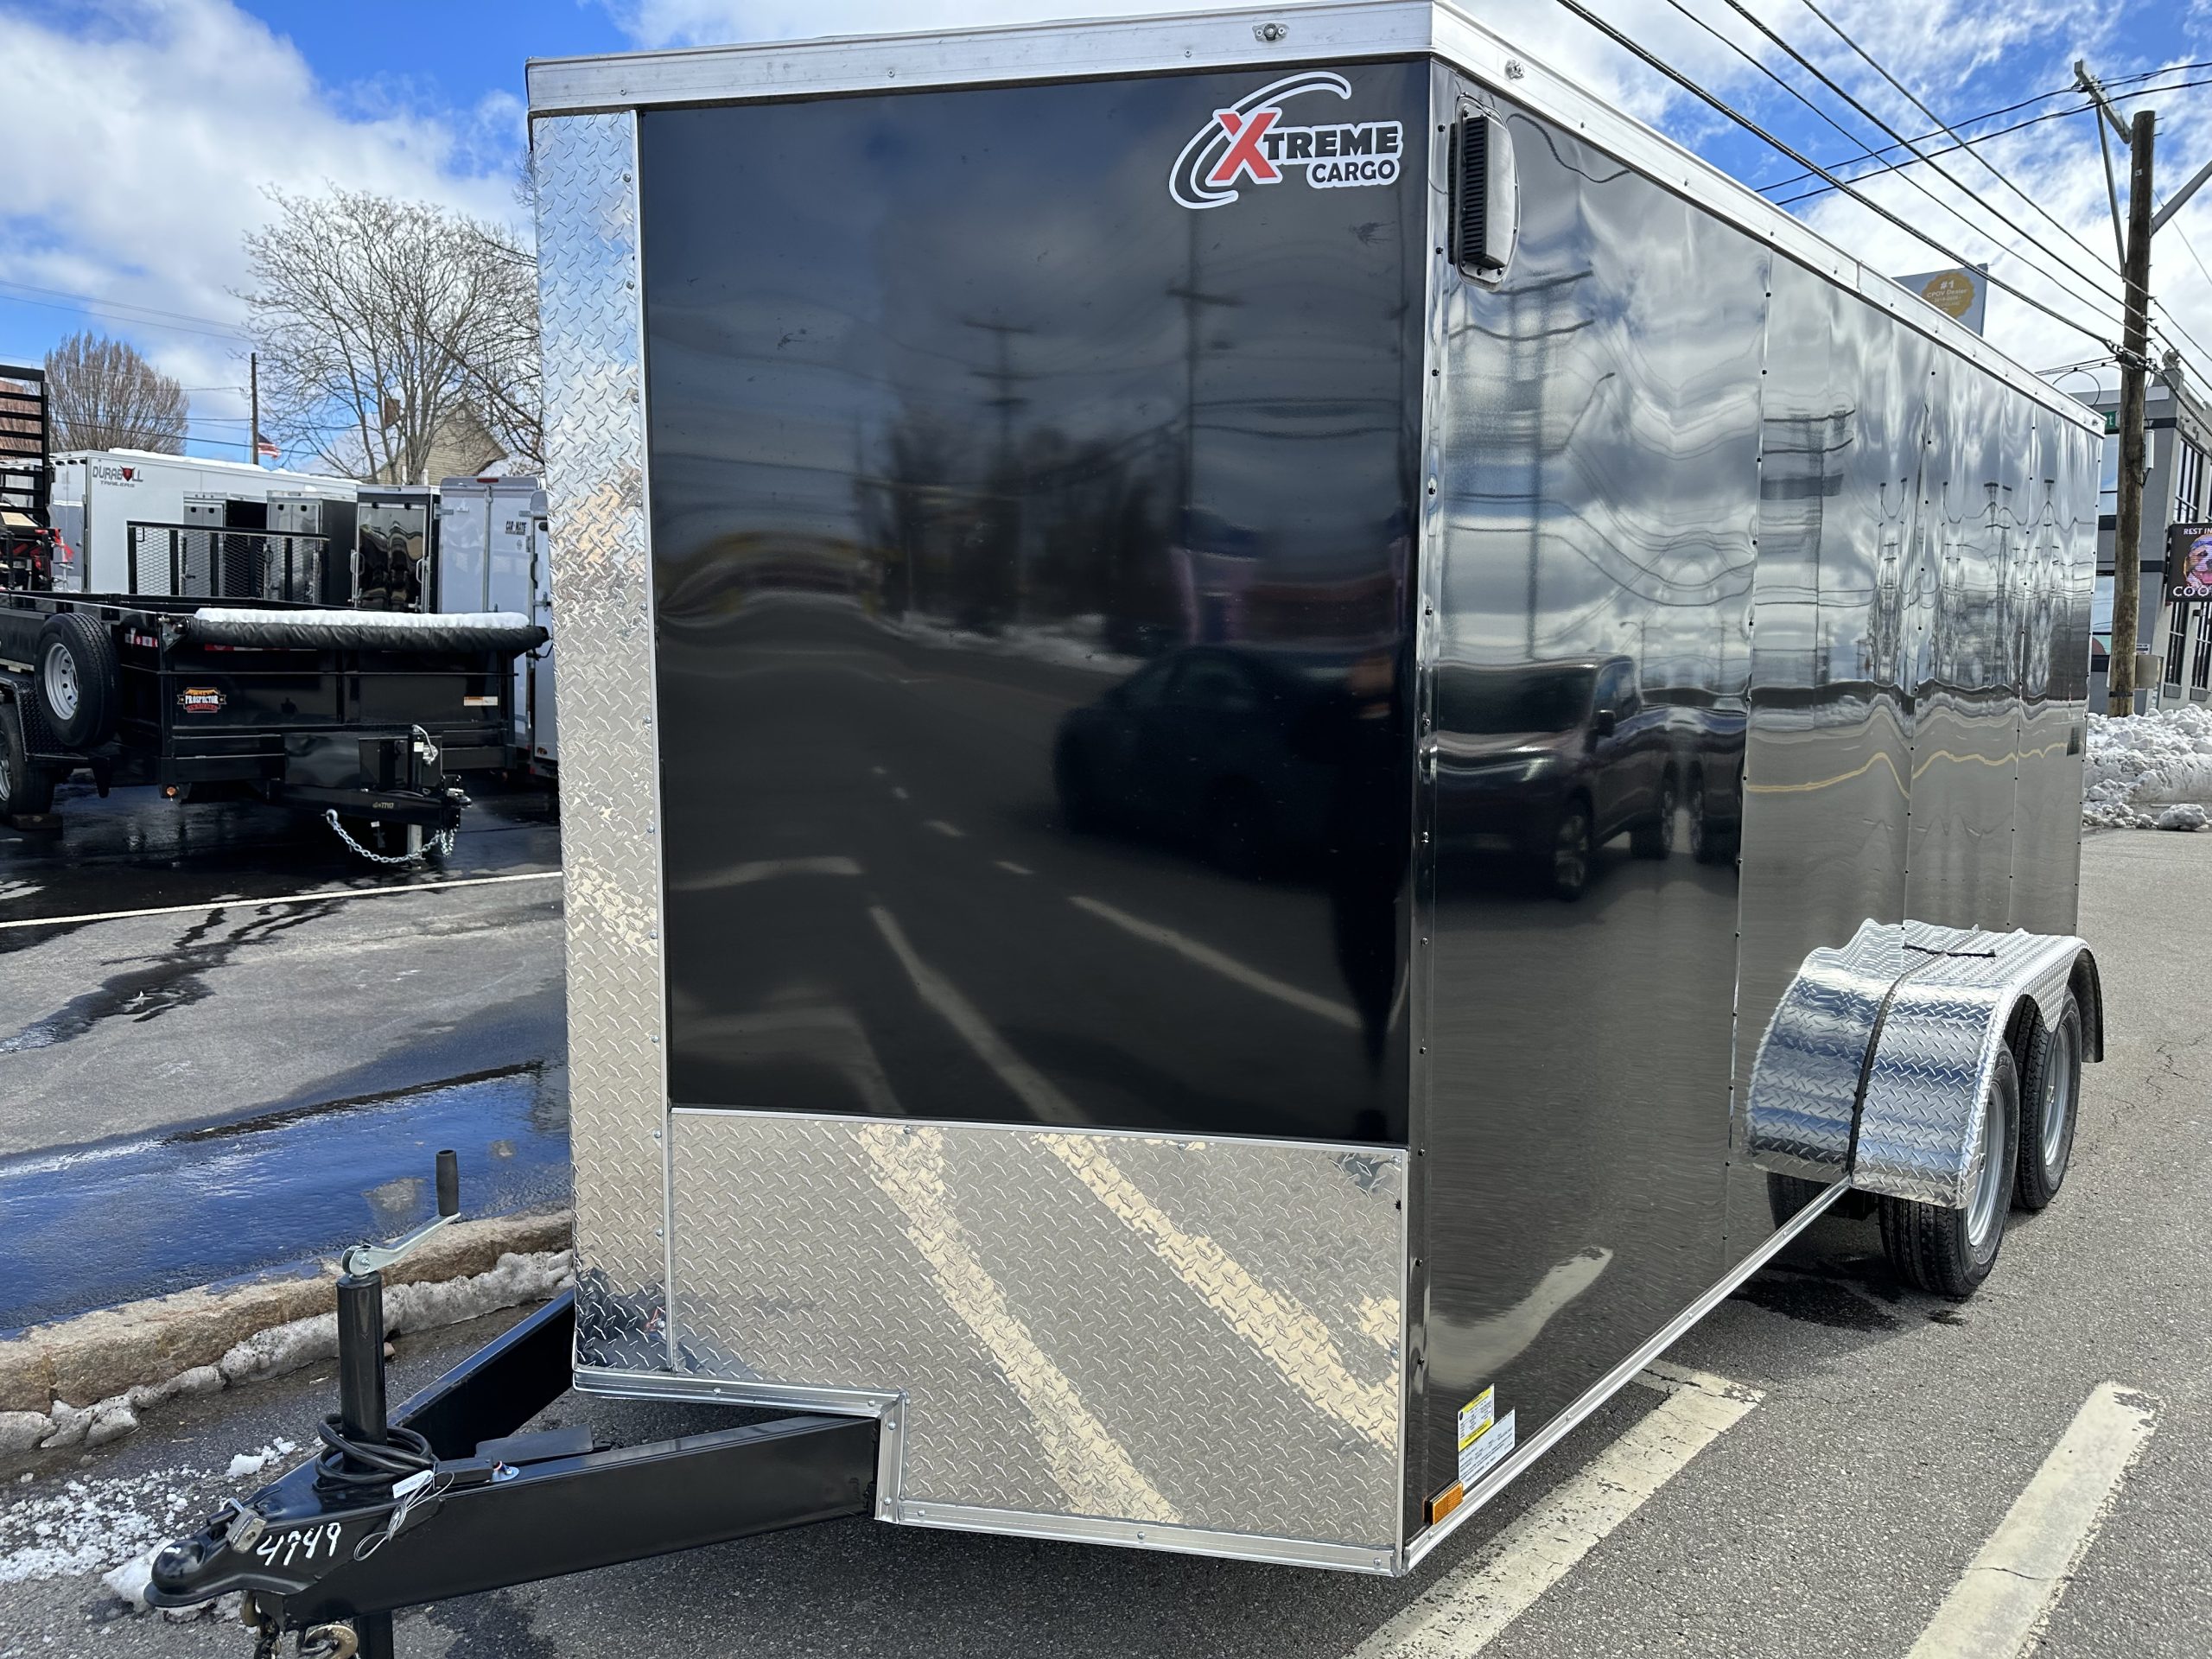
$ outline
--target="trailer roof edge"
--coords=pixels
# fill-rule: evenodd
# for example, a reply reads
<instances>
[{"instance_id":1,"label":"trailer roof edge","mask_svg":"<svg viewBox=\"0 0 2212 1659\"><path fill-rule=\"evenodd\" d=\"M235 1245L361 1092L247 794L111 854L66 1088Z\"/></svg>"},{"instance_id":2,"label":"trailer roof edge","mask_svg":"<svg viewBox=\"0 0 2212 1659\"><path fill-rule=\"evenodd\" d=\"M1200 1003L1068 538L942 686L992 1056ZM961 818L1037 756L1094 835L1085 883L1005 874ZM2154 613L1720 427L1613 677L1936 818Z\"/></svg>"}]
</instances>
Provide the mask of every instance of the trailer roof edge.
<instances>
[{"instance_id":1,"label":"trailer roof edge","mask_svg":"<svg viewBox=\"0 0 2212 1659\"><path fill-rule=\"evenodd\" d=\"M531 119L618 110L968 86L1432 54L1578 132L1592 143L1998 378L2084 430L2102 431L2101 417L2004 352L1728 175L1497 35L1450 0L1325 0L1321 2L861 36L734 44L583 57L529 60L526 73Z\"/></svg>"}]
</instances>

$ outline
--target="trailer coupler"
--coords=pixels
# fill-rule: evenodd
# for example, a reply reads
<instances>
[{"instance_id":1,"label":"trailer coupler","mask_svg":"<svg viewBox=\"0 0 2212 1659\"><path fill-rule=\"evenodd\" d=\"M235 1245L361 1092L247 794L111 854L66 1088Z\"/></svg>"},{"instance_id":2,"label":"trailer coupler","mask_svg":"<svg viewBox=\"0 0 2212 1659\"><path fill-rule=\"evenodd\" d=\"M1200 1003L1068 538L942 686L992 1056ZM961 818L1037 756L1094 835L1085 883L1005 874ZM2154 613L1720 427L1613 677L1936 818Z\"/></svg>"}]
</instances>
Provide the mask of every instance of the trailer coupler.
<instances>
[{"instance_id":1,"label":"trailer coupler","mask_svg":"<svg viewBox=\"0 0 2212 1659\"><path fill-rule=\"evenodd\" d=\"M796 1414L644 1445L606 1446L585 1427L517 1432L569 1389L575 1314L568 1293L463 1362L382 1424L381 1275L357 1274L352 1306L340 1282L340 1411L321 1430L327 1450L163 1550L153 1564L148 1601L177 1608L244 1591L245 1619L270 1655L283 1632L299 1631L301 1652L329 1656L388 1654L392 1610L872 1510L877 1463L877 1425L873 1419Z\"/></svg>"}]
</instances>

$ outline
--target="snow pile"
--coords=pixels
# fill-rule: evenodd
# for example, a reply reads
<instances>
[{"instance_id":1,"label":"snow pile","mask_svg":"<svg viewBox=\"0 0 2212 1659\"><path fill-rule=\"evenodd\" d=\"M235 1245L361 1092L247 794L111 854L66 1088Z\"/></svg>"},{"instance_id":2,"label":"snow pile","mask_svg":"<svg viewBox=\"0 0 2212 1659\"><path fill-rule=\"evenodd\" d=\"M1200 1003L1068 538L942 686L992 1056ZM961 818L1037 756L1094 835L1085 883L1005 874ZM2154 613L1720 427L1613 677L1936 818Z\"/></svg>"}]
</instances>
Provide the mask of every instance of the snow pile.
<instances>
[{"instance_id":1,"label":"snow pile","mask_svg":"<svg viewBox=\"0 0 2212 1659\"><path fill-rule=\"evenodd\" d=\"M2206 805L2212 804L2212 706L2192 704L2122 718L2088 715L2084 816L2086 827L2196 830L2212 822Z\"/></svg>"},{"instance_id":2,"label":"snow pile","mask_svg":"<svg viewBox=\"0 0 2212 1659\"><path fill-rule=\"evenodd\" d=\"M218 1362L81 1407L57 1399L49 1413L0 1412L0 1453L97 1446L134 1432L145 1408L178 1396L213 1392L229 1385L276 1376L334 1357L338 1351L335 1313L262 1329L232 1346ZM392 1334L429 1331L551 1297L573 1281L569 1251L503 1254L491 1271L460 1279L392 1286L385 1292L385 1327Z\"/></svg>"},{"instance_id":3,"label":"snow pile","mask_svg":"<svg viewBox=\"0 0 2212 1659\"><path fill-rule=\"evenodd\" d=\"M192 1513L193 1501L178 1484L190 1471L162 1471L147 1475L94 1481L71 1479L52 1492L22 1498L0 1513L0 1586L35 1580L72 1576L104 1569L121 1553L152 1549L180 1533Z\"/></svg>"}]
</instances>

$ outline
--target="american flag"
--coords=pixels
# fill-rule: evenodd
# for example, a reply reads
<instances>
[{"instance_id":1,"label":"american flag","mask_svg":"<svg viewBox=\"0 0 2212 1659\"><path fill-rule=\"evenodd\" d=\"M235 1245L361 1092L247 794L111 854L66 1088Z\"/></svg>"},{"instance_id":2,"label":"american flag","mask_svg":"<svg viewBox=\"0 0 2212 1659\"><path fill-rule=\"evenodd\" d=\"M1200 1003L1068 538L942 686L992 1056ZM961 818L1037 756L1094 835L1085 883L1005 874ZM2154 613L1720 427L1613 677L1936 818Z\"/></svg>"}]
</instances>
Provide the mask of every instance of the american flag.
<instances>
[{"instance_id":1,"label":"american flag","mask_svg":"<svg viewBox=\"0 0 2212 1659\"><path fill-rule=\"evenodd\" d=\"M279 447L263 435L257 433L256 449L257 458L279 459L281 455Z\"/></svg>"}]
</instances>

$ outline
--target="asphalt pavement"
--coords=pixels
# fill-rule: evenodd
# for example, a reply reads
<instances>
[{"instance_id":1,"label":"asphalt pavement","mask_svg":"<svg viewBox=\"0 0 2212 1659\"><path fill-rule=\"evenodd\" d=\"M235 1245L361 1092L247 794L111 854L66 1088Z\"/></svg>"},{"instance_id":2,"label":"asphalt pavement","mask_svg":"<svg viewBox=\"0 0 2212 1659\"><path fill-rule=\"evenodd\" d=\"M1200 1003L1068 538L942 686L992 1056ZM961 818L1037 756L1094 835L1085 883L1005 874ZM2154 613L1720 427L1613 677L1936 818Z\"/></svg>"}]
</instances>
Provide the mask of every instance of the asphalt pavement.
<instances>
[{"instance_id":1,"label":"asphalt pavement","mask_svg":"<svg viewBox=\"0 0 2212 1659\"><path fill-rule=\"evenodd\" d=\"M2024 1496L2093 1391L2113 1382L2143 1408L2149 1438L2065 1577L2039 1651L2065 1655L2199 1656L2212 1649L2210 1327L2205 1316L2212 1250L2199 1193L2209 1175L2206 1052L2193 1000L2174 988L2212 917L2212 878L2197 842L2178 836L2113 834L2085 847L2082 925L2104 964L2109 1058L2091 1071L2068 1188L2044 1216L2015 1218L1995 1277L1961 1309L1910 1292L1886 1271L1871 1223L1826 1218L1679 1344L1671 1360L1736 1386L1726 1427L1665 1459L1641 1452L1669 1396L1631 1387L1405 1580L1384 1581L1135 1552L842 1522L474 1597L402 1617L399 1651L410 1655L1142 1654L1327 1659L1376 1653L1423 1598L1520 1610L1476 1648L1478 1619L1424 1650L1554 1659L1673 1652L1767 1657L1905 1654ZM121 1615L99 1586L97 1571L254 1482L223 1474L233 1455L305 1437L331 1386L321 1372L160 1408L142 1433L112 1448L39 1468L0 1494L0 1659L43 1652L243 1653L237 1628ZM712 1410L569 1400L555 1409L631 1439L715 1421ZM402 1344L397 1387L410 1386L486 1338L489 1326ZM1632 1491L1608 1523L1589 1524L1589 1495Z\"/></svg>"},{"instance_id":2,"label":"asphalt pavement","mask_svg":"<svg viewBox=\"0 0 2212 1659\"><path fill-rule=\"evenodd\" d=\"M406 870L368 866L317 821L255 804L166 802L150 789L118 790L103 800L81 784L63 791L61 836L0 836L0 1330L290 1262L400 1228L428 1209L424 1184L437 1147L458 1148L479 1212L563 1202L567 1189L567 1112L557 824L546 791L490 793L467 813L450 858Z\"/></svg>"}]
</instances>

